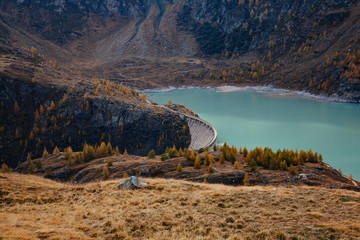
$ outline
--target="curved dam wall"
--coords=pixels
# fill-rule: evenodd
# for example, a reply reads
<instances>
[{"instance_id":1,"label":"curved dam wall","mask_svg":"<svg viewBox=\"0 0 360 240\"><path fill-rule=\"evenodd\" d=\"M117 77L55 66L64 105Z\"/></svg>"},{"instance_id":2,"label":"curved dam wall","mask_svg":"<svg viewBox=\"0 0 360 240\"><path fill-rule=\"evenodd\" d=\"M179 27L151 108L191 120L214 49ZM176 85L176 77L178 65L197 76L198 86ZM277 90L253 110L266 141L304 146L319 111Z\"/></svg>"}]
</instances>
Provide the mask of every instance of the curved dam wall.
<instances>
[{"instance_id":1,"label":"curved dam wall","mask_svg":"<svg viewBox=\"0 0 360 240\"><path fill-rule=\"evenodd\" d=\"M190 130L191 138L191 143L189 147L191 149L197 150L201 148L204 148L209 147L209 149L213 148L213 146L217 144L217 131L215 127L210 123L200 118L180 113L179 114L185 117L189 126Z\"/></svg>"},{"instance_id":2,"label":"curved dam wall","mask_svg":"<svg viewBox=\"0 0 360 240\"><path fill-rule=\"evenodd\" d=\"M207 148L212 149L217 143L217 138L218 136L216 128L210 123L207 121L203 119L180 112L175 111L163 105L160 105L147 99L147 102L152 105L157 106L175 113L182 117L182 118L186 118L187 124L188 122L191 138L191 142L189 148L189 149L194 150L199 150L200 148L204 148L209 147Z\"/></svg>"}]
</instances>

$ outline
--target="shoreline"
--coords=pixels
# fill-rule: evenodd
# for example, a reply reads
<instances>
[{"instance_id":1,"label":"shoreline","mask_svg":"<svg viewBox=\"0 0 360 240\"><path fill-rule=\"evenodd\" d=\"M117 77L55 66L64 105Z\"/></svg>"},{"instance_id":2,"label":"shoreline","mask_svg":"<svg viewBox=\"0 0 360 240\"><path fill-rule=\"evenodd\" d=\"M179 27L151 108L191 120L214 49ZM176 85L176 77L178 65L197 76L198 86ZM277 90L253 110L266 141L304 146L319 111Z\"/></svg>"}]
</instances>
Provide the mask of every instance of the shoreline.
<instances>
[{"instance_id":1,"label":"shoreline","mask_svg":"<svg viewBox=\"0 0 360 240\"><path fill-rule=\"evenodd\" d=\"M352 103L358 103L360 102L353 101L332 95L331 96L323 95L318 95L302 90L303 91L295 90L291 90L280 88L275 87L271 85L255 86L242 86L224 85L222 86L184 86L178 87L170 86L166 87L146 89L139 91L145 93L163 93L170 92L176 90L202 89L208 89L213 90L220 93L241 92L249 91L269 93L268 97L273 97L270 95L274 95L274 97L282 97L285 95L295 95L304 98L324 102Z\"/></svg>"}]
</instances>

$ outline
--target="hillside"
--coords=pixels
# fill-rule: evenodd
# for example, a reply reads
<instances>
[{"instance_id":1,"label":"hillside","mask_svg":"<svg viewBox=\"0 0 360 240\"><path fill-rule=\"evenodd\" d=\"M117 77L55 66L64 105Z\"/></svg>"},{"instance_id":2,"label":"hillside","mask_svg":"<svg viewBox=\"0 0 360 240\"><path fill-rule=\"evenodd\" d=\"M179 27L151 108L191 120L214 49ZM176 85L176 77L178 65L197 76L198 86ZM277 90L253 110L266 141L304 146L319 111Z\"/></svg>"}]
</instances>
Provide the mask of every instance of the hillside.
<instances>
[{"instance_id":1,"label":"hillside","mask_svg":"<svg viewBox=\"0 0 360 240\"><path fill-rule=\"evenodd\" d=\"M79 69L84 75L110 79L139 89L165 86L198 85L270 85L295 90L304 90L317 94L329 95L344 100L358 102L360 94L360 57L359 35L360 27L360 6L357 0L297 1L220 0L192 1L179 0L169 1L164 0L152 1L97 0L92 2L74 1L24 1L6 0L0 4L0 37L4 44L15 44L30 49L33 45L39 53L64 65Z\"/></svg>"},{"instance_id":2,"label":"hillside","mask_svg":"<svg viewBox=\"0 0 360 240\"><path fill-rule=\"evenodd\" d=\"M70 146L76 151L82 150L83 144L100 145L101 141L110 142L114 147L118 146L121 152L127 151L132 154L145 155L153 148L158 153L163 152L167 146L173 146L175 141L179 147L186 147L190 142L190 135L186 121L176 114L165 109L157 108L147 102L145 95L141 95L135 90L118 83L114 83L104 79L83 76L79 69L67 67L38 53L33 49L28 49L14 45L6 46L0 43L3 51L0 57L0 159L4 160L7 165L14 167L20 162L25 161L29 153L32 158L41 157L44 148L53 150L56 146L62 149Z\"/></svg>"},{"instance_id":3,"label":"hillside","mask_svg":"<svg viewBox=\"0 0 360 240\"><path fill-rule=\"evenodd\" d=\"M85 183L109 179L121 178L126 174L130 176L139 176L155 178L169 178L200 182L206 181L210 183L214 183L237 186L247 184L265 186L313 186L354 190L360 192L360 182L349 178L327 164L317 160L300 162L292 171L289 166L295 163L284 155L271 160L271 166L261 164L270 156L265 152L259 155L260 160L254 164L250 159L258 159L254 151L250 151L249 157L244 157L244 153L233 152L229 149L198 153L194 151L170 149L161 155L155 156L153 158L115 153L106 153L106 150L95 149L95 157L89 157L89 152L84 148L83 152L61 152L24 162L15 169L17 172L33 174L58 181L76 183ZM197 155L199 160L199 167L194 166ZM103 175L105 167L109 175ZM282 158L289 162L284 164ZM226 155L231 156L227 160Z\"/></svg>"},{"instance_id":4,"label":"hillside","mask_svg":"<svg viewBox=\"0 0 360 240\"><path fill-rule=\"evenodd\" d=\"M75 185L60 183L29 175L9 174L0 174L0 215L2 220L0 224L0 238L33 239L37 238L46 239L92 239L96 238L107 239L310 239L357 239L360 233L360 219L359 212L360 194L352 191L307 187L276 188L272 187L234 187L212 184L191 183L179 180L142 179L148 186L139 190L119 190L115 186L121 179L85 184Z\"/></svg>"}]
</instances>

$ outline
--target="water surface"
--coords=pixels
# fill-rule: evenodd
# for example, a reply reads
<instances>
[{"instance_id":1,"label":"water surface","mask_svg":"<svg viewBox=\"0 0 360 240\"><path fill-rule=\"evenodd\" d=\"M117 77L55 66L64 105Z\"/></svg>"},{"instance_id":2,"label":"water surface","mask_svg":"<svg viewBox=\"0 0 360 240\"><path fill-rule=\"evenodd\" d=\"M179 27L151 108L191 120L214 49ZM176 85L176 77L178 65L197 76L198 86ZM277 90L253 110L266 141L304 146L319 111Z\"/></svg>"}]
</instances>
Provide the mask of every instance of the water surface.
<instances>
[{"instance_id":1,"label":"water surface","mask_svg":"<svg viewBox=\"0 0 360 240\"><path fill-rule=\"evenodd\" d=\"M322 154L325 162L338 169L341 168L344 174L348 175L352 173L355 179L360 180L360 104L325 102L292 95L279 95L275 92L240 91L232 92L219 92L213 89L187 89L185 90L174 90L169 92L153 93L147 93L150 99L161 104L168 103L169 99L174 103L183 104L192 109L202 118L212 123L218 130L218 144L226 142L231 145L253 148L257 146L269 146L274 150L286 148L291 149L297 148L306 150L311 149Z\"/></svg>"}]
</instances>

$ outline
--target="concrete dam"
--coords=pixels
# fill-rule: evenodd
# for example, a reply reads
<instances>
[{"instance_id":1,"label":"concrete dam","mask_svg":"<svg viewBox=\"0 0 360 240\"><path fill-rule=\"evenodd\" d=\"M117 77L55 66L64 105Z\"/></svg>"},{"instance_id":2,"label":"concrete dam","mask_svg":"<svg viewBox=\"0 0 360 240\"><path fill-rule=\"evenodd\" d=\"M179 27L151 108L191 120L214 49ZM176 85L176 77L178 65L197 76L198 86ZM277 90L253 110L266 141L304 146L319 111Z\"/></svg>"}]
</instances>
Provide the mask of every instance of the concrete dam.
<instances>
[{"instance_id":1,"label":"concrete dam","mask_svg":"<svg viewBox=\"0 0 360 240\"><path fill-rule=\"evenodd\" d=\"M214 126L210 123L200 118L183 114L182 114L186 119L190 129L191 139L191 143L189 147L191 149L197 150L201 148L206 148L207 146L210 150L213 146L217 144L217 131Z\"/></svg>"},{"instance_id":2,"label":"concrete dam","mask_svg":"<svg viewBox=\"0 0 360 240\"><path fill-rule=\"evenodd\" d=\"M191 141L189 149L193 150L197 150L208 147L210 149L214 147L217 143L217 138L218 136L216 128L212 124L205 120L198 117L192 116L181 112L175 111L163 105L160 105L147 99L148 103L175 113L186 119L187 123L188 123L191 137Z\"/></svg>"}]
</instances>

